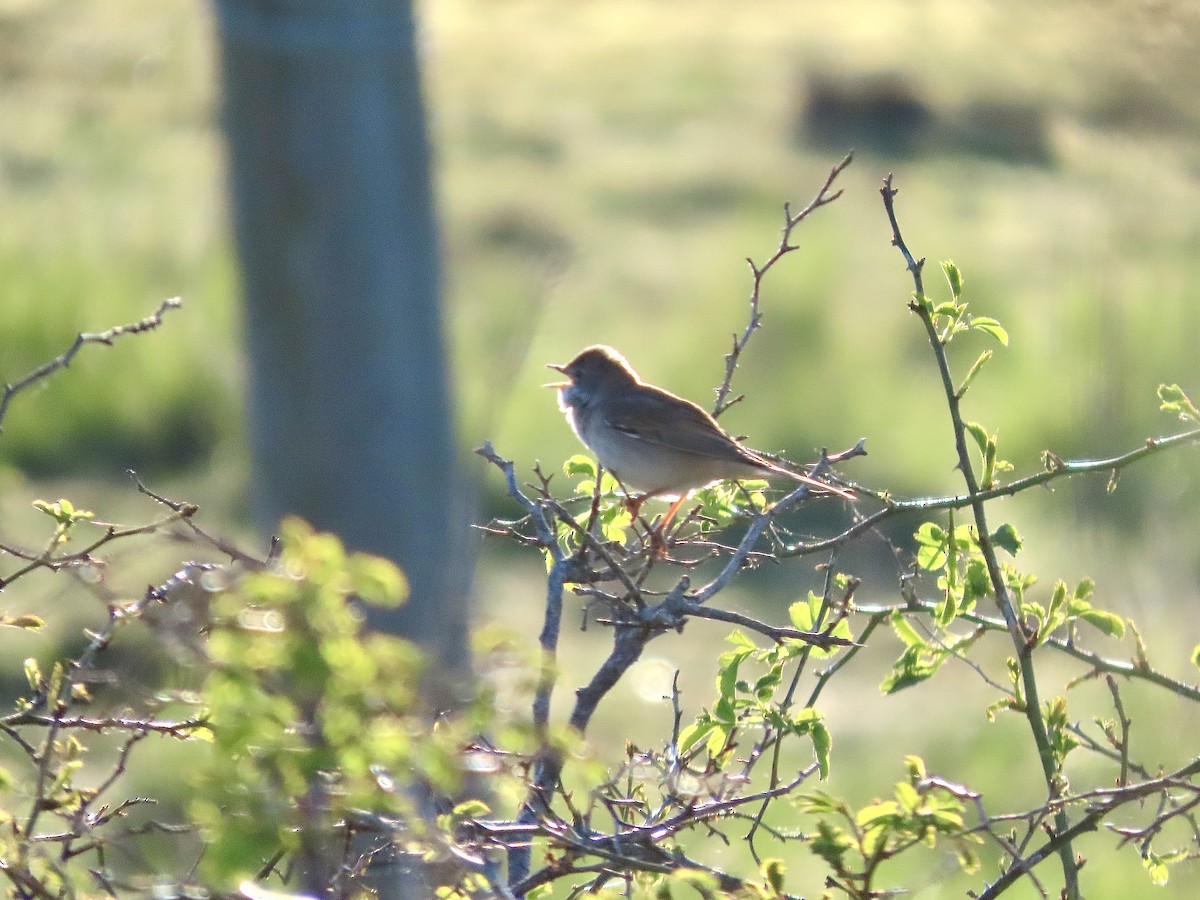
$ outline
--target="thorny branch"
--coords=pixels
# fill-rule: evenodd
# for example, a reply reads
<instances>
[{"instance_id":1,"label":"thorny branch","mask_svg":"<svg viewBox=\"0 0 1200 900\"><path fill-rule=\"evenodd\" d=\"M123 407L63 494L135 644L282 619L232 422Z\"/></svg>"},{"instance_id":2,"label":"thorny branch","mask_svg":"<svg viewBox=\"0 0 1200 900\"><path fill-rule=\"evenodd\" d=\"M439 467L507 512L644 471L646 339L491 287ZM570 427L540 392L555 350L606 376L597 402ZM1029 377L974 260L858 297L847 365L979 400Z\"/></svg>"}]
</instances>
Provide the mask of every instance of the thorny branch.
<instances>
[{"instance_id":1,"label":"thorny branch","mask_svg":"<svg viewBox=\"0 0 1200 900\"><path fill-rule=\"evenodd\" d=\"M779 557L802 556L826 552L871 531L892 518L919 513L968 508L974 503L1012 496L1061 479L1088 474L1112 474L1154 455L1185 445L1200 444L1200 428L1166 436L1147 438L1142 445L1115 457L1099 459L1064 460L1049 451L1043 452L1047 467L1042 471L970 495L904 500L894 500L889 493L873 492L851 482L850 486L864 496L873 496L884 504L881 509L857 519L852 525L832 537L795 543L780 551Z\"/></svg>"},{"instance_id":2,"label":"thorny branch","mask_svg":"<svg viewBox=\"0 0 1200 900\"><path fill-rule=\"evenodd\" d=\"M897 193L889 174L880 191L892 232L892 243L901 253L914 282L914 298L908 307L917 315L925 329L941 378L951 421L959 471L965 483L975 524L978 544L985 563L995 600L1004 618L1018 657L1025 698L1025 713L1041 764L1048 794L1053 799L1059 792L1058 768L1043 714L1030 643L1026 640L995 550L992 545L985 501L980 496L980 488L968 450L967 431L960 407L961 397L952 378L944 345L934 324L925 295L922 277L923 260L915 260L901 235L894 204ZM1060 844L1059 854L1064 876L1066 900L1077 900L1079 895L1078 866L1070 841ZM1055 826L1060 834L1068 831L1069 820L1064 810L1055 816Z\"/></svg>"},{"instance_id":3,"label":"thorny branch","mask_svg":"<svg viewBox=\"0 0 1200 900\"><path fill-rule=\"evenodd\" d=\"M756 833L778 840L809 840L802 833L785 833L763 818L770 805L800 785L787 777L781 754L788 717L811 653L841 651L810 676L814 682L801 711L811 713L824 689L866 646L870 637L895 615L936 614L938 604L903 593L904 603L856 607L852 598L857 580L843 576L844 596L832 591L837 551L892 517L966 508L972 511L1001 617L965 610L957 617L976 626L975 636L1002 630L1014 640L1021 661L1023 708L1039 751L1048 797L1042 806L1022 812L988 815L982 794L933 775L922 780L917 789L938 791L975 807L978 823L963 826L956 837L985 836L1008 858L1000 877L979 896L995 897L1023 879L1048 896L1034 869L1047 858L1061 860L1067 897L1078 896L1078 868L1072 842L1105 822L1118 807L1159 796L1160 808L1149 826L1115 829L1128 840L1143 840L1143 854L1165 823L1184 818L1200 838L1192 816L1200 804L1196 762L1163 779L1129 755L1131 725L1113 676L1137 679L1200 702L1200 689L1151 667L1142 654L1130 662L1103 658L1068 636L1047 635L1040 644L1076 659L1108 678L1118 718L1107 743L1083 737L1080 744L1119 765L1116 789L1072 792L1056 771L1030 659L1034 646L1016 614L988 537L985 503L1067 477L1098 472L1111 473L1167 449L1200 442L1200 429L1145 441L1145 445L1111 459L1065 461L1047 451L1043 472L982 490L966 453L964 425L944 352L923 301L922 260L915 259L900 235L890 177L881 193L896 245L917 289L910 308L925 324L943 381L966 491L962 496L902 500L855 485L856 492L881 504L832 537L809 539L765 551L758 546L780 516L810 496L806 485L745 519L737 545L723 546L706 537L703 520L688 516L665 536L668 547L706 548L717 571L696 588L689 573L674 579L670 589L654 589L650 575L666 565L692 570L700 561L656 556L634 522L634 539L623 546L600 535L600 478L582 515L571 514L571 501L556 500L545 477L527 493L518 487L513 465L487 445L478 452L504 472L509 494L526 513L521 523L494 523L486 530L537 546L548 556L547 612L542 631L543 668L533 705L535 726L543 744L533 763L527 798L515 822L471 820L460 837L471 852L501 851L507 858L509 879L499 895L521 897L534 888L564 878L583 878L575 890L595 890L614 879L628 881L636 872L671 872L685 865L709 872L724 891L738 888L736 878L642 841L646 834L660 840L697 826L726 842L722 822L748 821L747 839L757 861ZM784 699L777 702L778 725L768 727L742 752L735 777L727 767L743 738L736 723L700 764L704 740L682 748L678 680L673 693L675 716L668 745L660 754L629 748L630 761L581 807L561 783L566 758L548 738L550 699L555 684L563 595L566 586L605 603L609 614L596 620L612 629L610 655L576 694L568 722L579 735L585 734L599 705L656 636L682 630L688 618L706 618L734 625L780 647L796 642ZM820 552L831 552L823 600L811 632L778 626L712 603L750 565ZM796 248L790 233L803 218L840 195L831 186L850 158L834 168L815 200L797 215L787 208L784 235L776 252L761 265L750 263L754 278L748 326L735 340L714 408L718 415L741 398L728 396L740 356L761 321L759 298L763 277L782 256ZM880 856L860 870L840 869L826 883L856 898L876 895L871 880ZM822 455L812 474L865 453L862 442L839 455ZM636 771L658 772L661 796L653 803ZM841 622L866 619L853 640L833 634ZM923 841L913 834L891 845L888 854L917 846ZM548 863L534 872L534 846L546 852ZM697 793L675 792L674 784L704 784ZM751 780L765 778L766 787L748 791ZM1004 687L975 668L994 689ZM1015 824L1024 832L1005 834ZM768 760L769 774L758 770Z\"/></svg>"}]
</instances>

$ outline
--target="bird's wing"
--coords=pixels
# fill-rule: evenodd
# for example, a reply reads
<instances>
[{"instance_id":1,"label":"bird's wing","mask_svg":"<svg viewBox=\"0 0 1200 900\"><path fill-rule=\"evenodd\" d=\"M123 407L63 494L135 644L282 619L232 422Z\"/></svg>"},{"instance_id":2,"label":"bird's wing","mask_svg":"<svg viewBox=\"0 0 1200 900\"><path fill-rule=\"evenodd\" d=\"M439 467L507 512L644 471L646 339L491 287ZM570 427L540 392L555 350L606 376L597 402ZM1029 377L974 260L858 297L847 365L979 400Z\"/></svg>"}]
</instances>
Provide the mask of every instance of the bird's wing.
<instances>
[{"instance_id":1,"label":"bird's wing","mask_svg":"<svg viewBox=\"0 0 1200 900\"><path fill-rule=\"evenodd\" d=\"M726 462L738 462L763 471L787 475L852 501L857 499L852 492L772 463L730 437L710 415L699 406L669 393L652 389L660 394L659 398L647 393L627 397L610 398L606 408L606 419L611 426L631 438L667 448ZM667 421L662 412L664 398L672 401L671 423Z\"/></svg>"},{"instance_id":2,"label":"bird's wing","mask_svg":"<svg viewBox=\"0 0 1200 900\"><path fill-rule=\"evenodd\" d=\"M655 391L661 396L645 393L609 403L606 418L611 426L632 437L648 443L716 459L741 462L754 466L765 466L764 462L731 438L709 414L696 404L670 394ZM661 412L664 400L670 402L671 414L668 420Z\"/></svg>"}]
</instances>

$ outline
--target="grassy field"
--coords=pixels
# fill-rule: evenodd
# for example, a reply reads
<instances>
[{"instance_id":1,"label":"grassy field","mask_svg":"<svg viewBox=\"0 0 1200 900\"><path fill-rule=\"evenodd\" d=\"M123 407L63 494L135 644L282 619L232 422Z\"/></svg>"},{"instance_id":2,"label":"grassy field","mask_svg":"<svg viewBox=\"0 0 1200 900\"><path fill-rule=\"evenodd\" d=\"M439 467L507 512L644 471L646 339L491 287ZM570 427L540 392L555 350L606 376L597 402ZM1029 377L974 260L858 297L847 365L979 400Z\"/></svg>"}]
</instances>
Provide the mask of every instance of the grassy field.
<instances>
[{"instance_id":1,"label":"grassy field","mask_svg":"<svg viewBox=\"0 0 1200 900\"><path fill-rule=\"evenodd\" d=\"M849 475L902 494L956 489L946 418L925 338L905 307L911 286L888 232L877 189L885 173L895 173L902 227L915 253L960 264L974 310L1001 318L1013 338L973 387L967 412L1001 434L1001 453L1029 472L1044 446L1063 454L1111 455L1175 425L1155 408L1154 387L1165 380L1196 389L1200 267L1200 11L1186 6L873 0L870 4L620 0L597 4L439 0L422 4L422 39L448 270L447 296L464 456L485 437L519 463L554 465L577 446L546 391L544 366L598 340L618 345L644 375L704 403L720 379L731 334L745 326L750 280L745 257L762 260L776 248L784 201L804 204L852 144L857 158L840 182L846 195L800 227L799 248L769 277L763 297L765 320L744 358L735 387L748 396L724 421L757 445L799 458L867 436L871 453ZM248 528L237 273L231 250L222 171L213 29L207 5L130 1L9 0L0 4L0 379L11 380L66 347L74 334L141 317L173 294L186 302L161 331L111 350L94 348L36 392L16 399L0 440L0 529L24 534L32 497L65 492L82 504L137 519L143 511L120 478L131 464L205 506L211 525L236 531ZM1187 678L1200 564L1194 513L1200 489L1192 450L1126 474L1116 495L1083 483L1005 506L1031 543L1026 566L1050 580L1095 575L1108 606L1139 619L1165 669ZM842 761L831 790L886 791L905 752L924 752L947 769L1030 753L1015 727L983 725L982 700L966 689L956 710L878 702L879 659L829 712ZM859 91L882 78L903 86L924 117L919 139L891 141L805 115L823 86ZM487 554L480 570L526 623L535 616L537 562ZM1133 857L1090 862L1094 897L1143 896L1147 883ZM706 701L712 674L689 642L664 639L656 665L693 668L692 700ZM800 590L794 582L762 580L745 604L786 602ZM883 742L897 768L863 777L852 762ZM1184 753L1172 735L1143 735L1148 762ZM920 897L961 896L963 884L930 871ZM483 507L502 508L495 481L477 465ZM1156 897L1191 897L1195 865ZM600 651L601 636L572 635L580 660ZM902 732L915 707L938 736ZM895 582L881 577L865 599L887 596ZM986 344L980 340L955 361L964 368ZM1192 731L1196 715L1171 709ZM1003 795L1004 777L983 787ZM943 290L931 264L929 290Z\"/></svg>"}]
</instances>

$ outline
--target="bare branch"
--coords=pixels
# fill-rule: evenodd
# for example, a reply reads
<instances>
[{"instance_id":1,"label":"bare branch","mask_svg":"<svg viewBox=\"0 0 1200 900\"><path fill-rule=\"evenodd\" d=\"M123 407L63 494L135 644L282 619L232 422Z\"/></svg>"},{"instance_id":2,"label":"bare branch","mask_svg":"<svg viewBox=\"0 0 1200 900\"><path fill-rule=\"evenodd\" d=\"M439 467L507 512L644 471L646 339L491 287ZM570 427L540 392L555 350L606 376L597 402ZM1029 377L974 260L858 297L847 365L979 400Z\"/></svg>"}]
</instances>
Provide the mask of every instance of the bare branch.
<instances>
[{"instance_id":1,"label":"bare branch","mask_svg":"<svg viewBox=\"0 0 1200 900\"><path fill-rule=\"evenodd\" d=\"M749 321L740 335L733 335L731 351L725 357L725 374L722 382L716 390L713 415L718 417L727 409L743 398L739 396L729 399L733 378L741 356L754 332L761 326L760 298L762 282L766 275L782 257L799 248L791 242L792 232L801 222L818 209L838 199L842 194L843 190L831 191L833 184L837 178L850 164L854 156L850 153L831 169L822 187L808 205L793 215L789 203L784 206L785 221L779 245L773 254L762 265L756 265L751 259L747 259L753 278L751 294L749 299L750 309Z\"/></svg>"},{"instance_id":2,"label":"bare branch","mask_svg":"<svg viewBox=\"0 0 1200 900\"><path fill-rule=\"evenodd\" d=\"M96 333L79 333L70 347L61 354L14 382L6 384L0 399L0 432L11 400L18 393L50 375L58 369L67 367L74 357L85 344L99 344L110 346L121 336L146 332L158 328L167 312L181 307L182 300L177 297L164 300L155 312L137 322L112 327L105 331Z\"/></svg>"}]
</instances>

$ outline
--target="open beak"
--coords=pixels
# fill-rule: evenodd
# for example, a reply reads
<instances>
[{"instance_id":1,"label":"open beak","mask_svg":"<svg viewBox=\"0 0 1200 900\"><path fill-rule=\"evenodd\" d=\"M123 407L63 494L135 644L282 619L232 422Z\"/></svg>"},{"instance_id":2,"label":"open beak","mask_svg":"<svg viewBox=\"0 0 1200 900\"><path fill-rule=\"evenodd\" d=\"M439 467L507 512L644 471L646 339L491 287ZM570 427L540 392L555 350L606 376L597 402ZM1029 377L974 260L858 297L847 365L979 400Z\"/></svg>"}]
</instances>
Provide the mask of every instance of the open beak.
<instances>
[{"instance_id":1,"label":"open beak","mask_svg":"<svg viewBox=\"0 0 1200 900\"><path fill-rule=\"evenodd\" d=\"M542 385L542 387L547 388L561 389L570 386L572 382L570 380L563 382L553 382ZM551 363L546 367L565 375L566 365Z\"/></svg>"}]
</instances>

